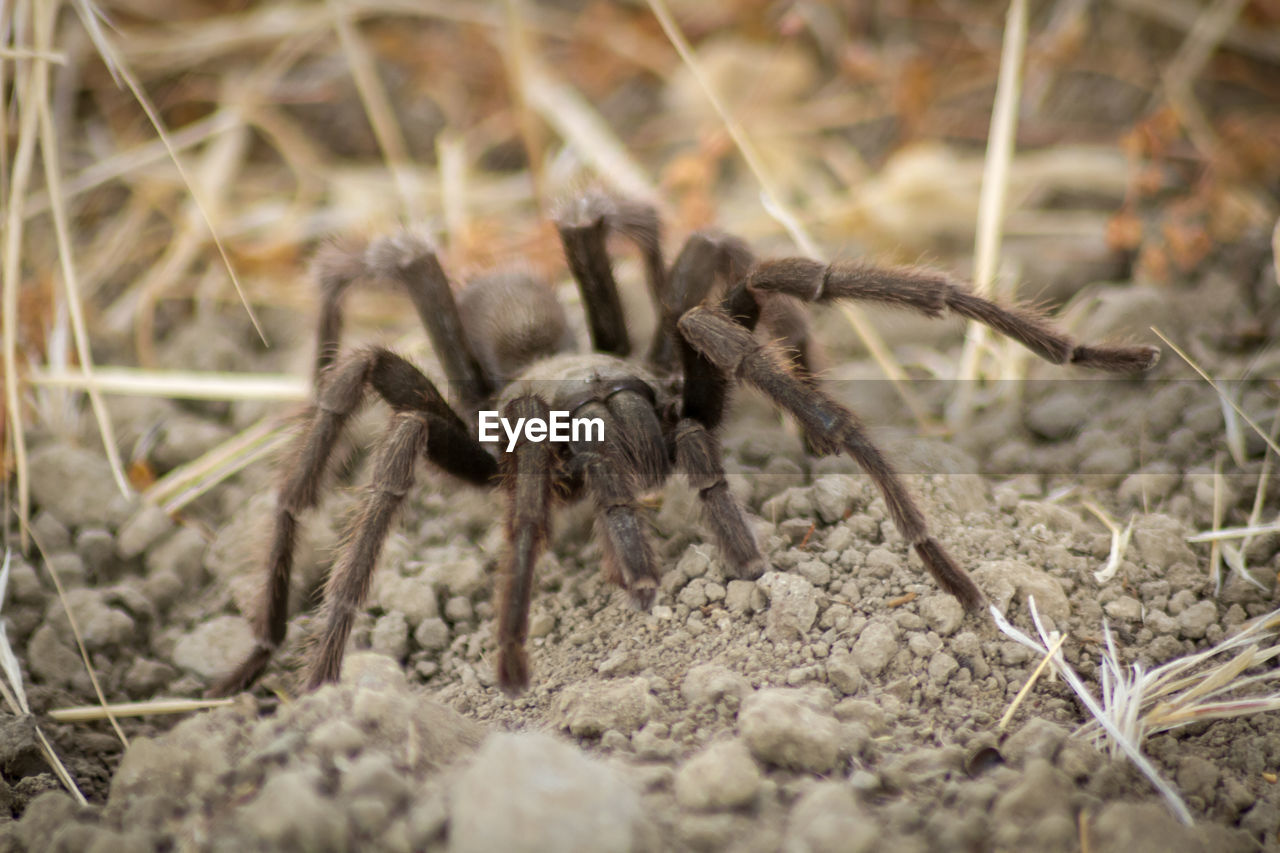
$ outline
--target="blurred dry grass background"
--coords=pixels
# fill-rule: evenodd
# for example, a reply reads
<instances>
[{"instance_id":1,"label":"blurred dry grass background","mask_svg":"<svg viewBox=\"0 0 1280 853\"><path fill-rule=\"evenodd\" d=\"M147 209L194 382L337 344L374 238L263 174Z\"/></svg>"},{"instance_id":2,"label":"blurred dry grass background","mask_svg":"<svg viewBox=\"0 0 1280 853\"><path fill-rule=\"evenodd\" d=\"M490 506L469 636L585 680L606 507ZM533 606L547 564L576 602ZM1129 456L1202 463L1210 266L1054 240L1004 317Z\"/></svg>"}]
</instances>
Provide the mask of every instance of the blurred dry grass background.
<instances>
[{"instance_id":1,"label":"blurred dry grass background","mask_svg":"<svg viewBox=\"0 0 1280 853\"><path fill-rule=\"evenodd\" d=\"M689 230L715 223L775 252L797 251L769 210L729 133L654 15L668 3L505 0L288 0L284 2L0 0L0 186L5 372L3 466L6 503L25 515L23 430L84 412L84 400L31 379L105 365L174 370L190 365L160 363L158 342L213 316L309 315L314 301L304 263L315 242L333 234L379 232L408 222L427 223L440 241L447 267L460 278L491 264L516 262L561 279L561 253L544 214L557 198L588 181L659 201L672 243ZM1016 152L1010 164L1001 282L1031 281L1029 296L1059 301L1090 280L1134 278L1187 287L1201 269L1273 229L1280 192L1280 4L1274 0L1056 0L1030 3ZM745 2L717 5L678 0L668 5L707 80L748 135L785 205L830 253L912 262L926 255L967 270L1007 7L992 2ZM352 307L359 320L396 325L405 313L395 297L372 295ZM126 449L116 468L141 489L156 473ZM109 455L118 452L101 399L91 401Z\"/></svg>"}]
</instances>

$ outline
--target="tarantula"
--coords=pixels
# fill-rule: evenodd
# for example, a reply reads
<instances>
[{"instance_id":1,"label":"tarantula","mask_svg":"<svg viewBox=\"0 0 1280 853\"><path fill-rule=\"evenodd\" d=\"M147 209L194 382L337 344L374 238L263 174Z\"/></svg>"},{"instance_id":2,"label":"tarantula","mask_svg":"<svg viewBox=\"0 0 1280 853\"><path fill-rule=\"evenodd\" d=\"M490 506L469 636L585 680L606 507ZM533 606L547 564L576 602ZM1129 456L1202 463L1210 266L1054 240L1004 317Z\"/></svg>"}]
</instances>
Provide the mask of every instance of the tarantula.
<instances>
[{"instance_id":1,"label":"tarantula","mask_svg":"<svg viewBox=\"0 0 1280 853\"><path fill-rule=\"evenodd\" d=\"M811 346L799 302L868 301L940 317L949 311L987 324L1047 360L1119 372L1145 371L1159 358L1156 348L1081 345L1026 308L1003 306L970 292L945 274L918 268L884 268L844 262L829 265L803 258L757 261L742 240L709 231L692 234L669 269L663 261L657 212L649 205L594 194L578 199L560 212L556 222L570 270L580 288L594 353L572 353L564 311L548 287L525 275L503 274L476 278L456 298L430 244L408 235L324 248L313 263L323 296L315 369L315 400L280 489L265 592L255 619L256 648L211 693L226 695L254 683L285 636L289 584L299 516L316 505L324 473L343 427L372 388L393 410L362 507L325 586L320 644L311 651L306 678L308 689L337 678L354 616L366 597L380 550L420 457L473 486L499 488L506 494L506 547L497 604L497 681L508 693L522 690L530 681L525 645L534 566L547 541L553 503L586 498L594 502L605 571L641 609L651 605L660 575L637 499L679 470L697 492L730 574L755 579L767 566L741 508L727 485L716 435L734 381L750 383L798 420L810 449L819 454L848 452L880 489L893 522L939 585L973 610L984 600L981 591L927 530L925 518L888 462L851 412L821 392L809 373ZM390 279L407 289L465 416L458 414L420 369L383 347L339 353L343 295L354 283L371 278ZM631 346L606 245L610 231L628 237L639 249L660 321L644 361L627 359ZM553 409L602 422L604 440L539 440L527 430L502 447L487 448L468 421L486 406L508 419L548 419ZM760 323L772 334L765 343L752 332Z\"/></svg>"}]
</instances>

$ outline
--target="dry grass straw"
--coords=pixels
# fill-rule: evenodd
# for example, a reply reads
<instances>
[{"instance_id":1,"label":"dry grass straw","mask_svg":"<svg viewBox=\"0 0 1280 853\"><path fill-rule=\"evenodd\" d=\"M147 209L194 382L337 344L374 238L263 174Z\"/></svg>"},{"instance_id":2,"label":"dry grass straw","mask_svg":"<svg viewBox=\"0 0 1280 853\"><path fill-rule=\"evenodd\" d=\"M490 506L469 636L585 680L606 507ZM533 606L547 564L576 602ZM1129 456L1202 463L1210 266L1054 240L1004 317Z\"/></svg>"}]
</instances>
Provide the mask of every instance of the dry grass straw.
<instances>
[{"instance_id":1,"label":"dry grass straw","mask_svg":"<svg viewBox=\"0 0 1280 853\"><path fill-rule=\"evenodd\" d=\"M172 470L152 484L144 494L145 499L157 505L170 515L180 512L185 506L223 481L256 462L273 458L289 443L291 437L275 419L264 419L216 446L195 460Z\"/></svg>"},{"instance_id":2,"label":"dry grass straw","mask_svg":"<svg viewBox=\"0 0 1280 853\"><path fill-rule=\"evenodd\" d=\"M1066 634L1060 634L1048 650L1045 655L1018 692L998 724L997 729L1002 732L1007 728L1015 714L1017 709L1024 700L1062 646L1066 638Z\"/></svg>"},{"instance_id":3,"label":"dry grass straw","mask_svg":"<svg viewBox=\"0 0 1280 853\"><path fill-rule=\"evenodd\" d=\"M827 258L786 201L780 187L758 153L754 144L734 115L730 112L694 55L692 48L663 0L646 0L669 40L705 95L761 189L761 204L765 211L782 226L804 255L826 262ZM917 422L923 427L932 429L932 421L919 397L911 390L906 373L878 331L872 326L863 310L849 303L839 303L839 308L884 374L889 380Z\"/></svg>"},{"instance_id":4,"label":"dry grass straw","mask_svg":"<svg viewBox=\"0 0 1280 853\"><path fill-rule=\"evenodd\" d=\"M149 717L188 713L228 706L234 703L235 698L219 699L194 700L186 699L159 699L141 702L118 703L107 705L79 706L50 710L47 715L58 723L73 723L98 721L107 717Z\"/></svg>"},{"instance_id":5,"label":"dry grass straw","mask_svg":"<svg viewBox=\"0 0 1280 853\"><path fill-rule=\"evenodd\" d=\"M345 0L326 0L350 72L388 171L393 175L405 218L410 222L423 221L426 212L413 189L408 172L410 161L407 145L390 99L378 75L373 57L354 26L349 5Z\"/></svg>"},{"instance_id":6,"label":"dry grass straw","mask_svg":"<svg viewBox=\"0 0 1280 853\"><path fill-rule=\"evenodd\" d=\"M1254 419L1250 417L1221 385L1208 375L1206 371L1189 357L1186 352L1175 344L1157 328L1151 327L1152 332L1156 335L1200 376L1239 417L1252 429L1258 434L1273 452L1280 453L1280 448L1275 439L1260 427Z\"/></svg>"},{"instance_id":7,"label":"dry grass straw","mask_svg":"<svg viewBox=\"0 0 1280 853\"><path fill-rule=\"evenodd\" d=\"M1129 11L1138 13L1169 26L1189 32L1198 26L1206 14L1204 4L1198 0L1117 0L1117 5ZM1241 53L1266 61L1280 61L1280 43L1268 31L1240 26L1232 19L1218 37L1221 43Z\"/></svg>"},{"instance_id":8,"label":"dry grass straw","mask_svg":"<svg viewBox=\"0 0 1280 853\"><path fill-rule=\"evenodd\" d=\"M92 686L101 706L106 707L108 704L95 670L90 659L76 616L69 604L61 580L49 559L49 555L34 531L28 528L28 533L38 552L49 576L54 585L59 601L66 615L79 652ZM113 716L108 712L107 718L120 741L127 749L129 740Z\"/></svg>"},{"instance_id":9,"label":"dry grass straw","mask_svg":"<svg viewBox=\"0 0 1280 853\"><path fill-rule=\"evenodd\" d=\"M1044 628L1032 598L1027 605L1040 638L1036 641L1012 625L993 607L991 613L1002 633L1042 655L1067 682L1093 717L1077 733L1106 743L1113 757L1125 754L1164 796L1171 809L1186 824L1193 822L1190 813L1173 787L1161 777L1141 752L1142 743L1152 735L1197 722L1224 719L1280 710L1280 690L1260 693L1259 689L1280 679L1280 670L1266 665L1280 654L1280 609L1261 617L1207 650L1169 661L1148 671L1138 663L1124 668L1109 627L1104 620L1105 650L1100 659L1100 698L1092 694L1060 653L1061 636Z\"/></svg>"},{"instance_id":10,"label":"dry grass straw","mask_svg":"<svg viewBox=\"0 0 1280 853\"><path fill-rule=\"evenodd\" d=\"M1205 158L1211 157L1218 147L1218 138L1208 117L1200 106L1193 90L1193 83L1237 19L1247 0L1215 0L1196 17L1176 55L1162 70L1162 92L1155 94L1149 106L1149 111L1156 108L1163 98L1172 106L1192 143Z\"/></svg>"},{"instance_id":11,"label":"dry grass straw","mask_svg":"<svg viewBox=\"0 0 1280 853\"><path fill-rule=\"evenodd\" d=\"M1127 524L1123 528L1098 505L1090 501L1082 501L1082 505L1107 527L1111 535L1111 543L1107 562L1102 569L1094 573L1095 581L1100 584L1106 583L1115 576L1125 556L1134 526L1136 516L1132 514Z\"/></svg>"},{"instance_id":12,"label":"dry grass straw","mask_svg":"<svg viewBox=\"0 0 1280 853\"><path fill-rule=\"evenodd\" d=\"M260 373L250 374L110 367L97 369L90 377L76 371L53 369L34 369L28 381L34 387L67 388L119 395L160 397L170 399L205 400L275 400L283 403L306 400L310 389L307 380L293 375Z\"/></svg>"},{"instance_id":13,"label":"dry grass straw","mask_svg":"<svg viewBox=\"0 0 1280 853\"><path fill-rule=\"evenodd\" d=\"M31 715L31 710L26 697L20 665L8 640L5 622L0 618L0 668L4 674L4 679L0 679L0 691L14 716ZM47 762L67 791L82 805L87 805L87 801L40 727L35 725L35 734ZM3 564L0 568L0 609L2 611L10 573L12 553L6 548Z\"/></svg>"},{"instance_id":14,"label":"dry grass straw","mask_svg":"<svg viewBox=\"0 0 1280 853\"><path fill-rule=\"evenodd\" d=\"M1007 14L998 79L988 139L975 240L975 268L973 286L978 295L993 296L996 275L998 270L1009 183L1010 168L1014 154L1023 59L1027 38L1027 0L1011 0ZM965 427L972 415L975 382L983 373L980 367L981 356L988 346L989 330L977 321L968 324L964 349L957 374L958 384L955 396L948 407L947 422L953 429ZM1017 360L1008 357L1006 344L1000 348L1006 352L997 361L1005 365Z\"/></svg>"},{"instance_id":15,"label":"dry grass straw","mask_svg":"<svg viewBox=\"0 0 1280 853\"><path fill-rule=\"evenodd\" d=\"M521 89L522 97L595 172L603 182L624 195L652 200L657 198L657 189L644 169L633 157L608 124L580 93L539 64L531 56L526 58Z\"/></svg>"},{"instance_id":16,"label":"dry grass straw","mask_svg":"<svg viewBox=\"0 0 1280 853\"><path fill-rule=\"evenodd\" d=\"M1252 585L1265 590L1265 586L1249 572L1244 554L1255 536L1280 531L1280 521L1269 525L1259 524L1275 454L1280 454L1276 439L1280 426L1280 410L1274 415L1270 431L1264 431L1256 421L1245 412L1230 389L1214 379L1183 350L1153 326L1152 331L1201 377L1217 393L1223 413L1225 427L1224 440L1235 463L1243 467L1245 452L1243 431L1239 427L1239 421L1243 421L1267 443L1253 505L1248 522L1244 527L1227 529L1221 527L1224 512L1223 499L1224 486L1220 458L1215 458L1213 477L1214 486L1211 531L1186 538L1191 543L1210 543L1209 571L1215 582L1215 595L1220 595L1223 581L1222 563ZM1243 540L1238 546L1231 542L1237 539Z\"/></svg>"},{"instance_id":17,"label":"dry grass straw","mask_svg":"<svg viewBox=\"0 0 1280 853\"><path fill-rule=\"evenodd\" d=\"M1245 526L1222 529L1222 493L1224 489L1220 467L1215 459L1213 513L1211 531L1187 537L1189 543L1210 543L1210 572L1215 582L1215 594L1220 594L1222 583L1221 566L1223 562L1246 581L1265 591L1266 587L1249 572L1245 555L1256 536L1280 532L1280 520L1262 525L1261 519L1273 467L1276 456L1268 445L1260 469L1252 507ZM1280 409L1271 422L1270 437L1274 440L1280 428ZM1240 540L1238 546L1233 540Z\"/></svg>"},{"instance_id":18,"label":"dry grass straw","mask_svg":"<svg viewBox=\"0 0 1280 853\"><path fill-rule=\"evenodd\" d=\"M91 0L73 0L73 5L101 58L118 82L123 82L145 114L178 172L200 219L208 232L234 287L237 296L259 337L266 342L260 323L248 300L219 231L202 187L189 173L173 145L167 129L158 112L130 69L113 40L101 26L102 15Z\"/></svg>"},{"instance_id":19,"label":"dry grass straw","mask_svg":"<svg viewBox=\"0 0 1280 853\"><path fill-rule=\"evenodd\" d=\"M1102 703L1097 699L1067 662L1061 651L1061 634L1057 631L1047 631L1040 619L1033 597L1028 597L1028 607L1040 639L1034 639L1014 626L992 605L990 612L1000 631L1014 640L1050 660L1055 673L1064 679L1096 721L1101 730L1109 737L1113 752L1124 753L1164 797L1170 808L1180 821L1187 825L1194 824L1192 816L1176 790L1164 779L1141 751L1141 740L1133 738L1127 731L1127 719L1118 720L1113 716L1117 711L1115 706L1108 707L1105 703L1110 693L1104 688ZM1125 715L1131 713L1132 708L1126 705L1118 711Z\"/></svg>"}]
</instances>

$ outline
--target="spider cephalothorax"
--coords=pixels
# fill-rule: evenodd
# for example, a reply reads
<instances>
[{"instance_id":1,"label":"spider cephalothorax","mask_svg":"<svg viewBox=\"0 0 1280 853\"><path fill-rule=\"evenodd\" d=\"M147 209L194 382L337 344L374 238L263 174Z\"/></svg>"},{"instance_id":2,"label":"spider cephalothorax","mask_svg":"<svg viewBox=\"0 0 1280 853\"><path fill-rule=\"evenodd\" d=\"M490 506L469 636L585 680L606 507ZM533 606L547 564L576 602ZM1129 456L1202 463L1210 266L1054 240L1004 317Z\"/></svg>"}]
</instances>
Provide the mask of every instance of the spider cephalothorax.
<instances>
[{"instance_id":1,"label":"spider cephalothorax","mask_svg":"<svg viewBox=\"0 0 1280 853\"><path fill-rule=\"evenodd\" d=\"M338 678L345 645L396 510L411 487L419 457L474 486L499 488L505 493L507 543L497 605L498 683L509 692L525 688L529 678L525 649L534 564L546 543L555 501L585 499L594 503L606 571L642 609L651 604L660 573L638 504L638 494L659 486L676 470L696 489L728 570L738 578L758 578L766 564L743 512L726 483L716 434L733 384L744 380L794 416L814 453L849 453L878 486L895 525L940 586L973 610L984 596L929 532L924 518L897 475L852 413L820 391L808 373L812 361L806 323L797 303L848 299L908 308L936 318L950 312L985 323L1046 359L1116 372L1141 372L1157 362L1156 348L1083 346L1024 308L1003 306L974 294L944 274L917 268L885 268L849 263L827 265L801 257L757 262L741 240L704 231L690 237L669 269L663 260L656 212L647 205L590 194L567 205L556 219L568 263L582 294L593 352L573 353L564 311L549 289L525 275L505 274L478 278L456 298L430 244L406 234L361 245L333 245L319 253L314 267L324 298L317 347L314 403L280 490L266 589L255 621L256 645L250 656L212 691L223 695L252 685L283 638L298 515L314 506L332 451L347 421L372 389L393 410L363 505L325 587L324 628L308 664L308 687ZM350 285L367 278L393 279L406 289L425 326L463 414L456 412L426 376L405 359L379 346L340 354L341 298ZM632 347L606 248L609 232L625 235L638 245L660 321L644 359L628 359ZM512 423L548 422L557 411L601 428L544 441L525 432L487 446L471 423L483 408ZM763 339L752 333L759 324L770 333Z\"/></svg>"}]
</instances>

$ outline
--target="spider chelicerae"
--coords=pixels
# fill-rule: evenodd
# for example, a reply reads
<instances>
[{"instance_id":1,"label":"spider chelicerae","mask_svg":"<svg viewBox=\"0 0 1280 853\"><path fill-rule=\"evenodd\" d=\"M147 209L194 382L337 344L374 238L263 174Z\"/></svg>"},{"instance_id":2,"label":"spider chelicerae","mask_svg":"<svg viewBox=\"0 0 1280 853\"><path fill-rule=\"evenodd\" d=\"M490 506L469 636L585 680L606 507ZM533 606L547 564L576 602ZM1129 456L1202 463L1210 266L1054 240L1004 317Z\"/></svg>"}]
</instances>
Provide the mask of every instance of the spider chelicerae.
<instances>
[{"instance_id":1,"label":"spider chelicerae","mask_svg":"<svg viewBox=\"0 0 1280 853\"><path fill-rule=\"evenodd\" d=\"M337 242L320 251L313 266L323 295L315 368L315 398L280 487L264 592L254 620L255 649L210 692L221 696L247 688L259 677L285 635L290 577L300 515L316 505L330 457L345 426L372 389L391 409L366 496L324 589L323 628L307 664L307 688L337 679L354 617L366 598L379 553L421 457L469 485L503 491L507 542L497 597L497 682L507 692L518 692L530 682L525 645L535 562L546 545L554 504L586 498L594 503L605 572L642 609L651 605L660 575L638 499L678 470L696 490L730 575L752 580L767 567L743 510L726 483L717 437L733 384L746 381L797 420L812 453L849 453L878 486L894 524L941 588L972 610L983 602L982 592L929 532L925 518L895 472L853 413L820 391L809 372L812 347L801 302L826 303L842 299L888 305L939 318L949 312L984 323L1052 363L1136 373L1156 364L1157 348L1082 345L1025 307L1004 306L973 293L946 274L920 268L887 268L847 262L827 264L804 258L757 260L743 241L717 232L693 233L669 268L663 260L658 213L649 205L592 192L564 206L555 219L569 266L582 295L593 353L574 352L564 310L547 285L521 273L492 274L472 280L456 297L431 245L407 233L362 244ZM455 410L430 380L408 360L380 346L341 353L342 298L351 285L377 277L403 285L421 318L459 406ZM632 347L605 243L612 231L637 244L659 320L645 357L629 359ZM482 410L496 412L508 423L548 421L555 411L603 425L556 440L539 440L527 430L487 446L472 425Z\"/></svg>"}]
</instances>

